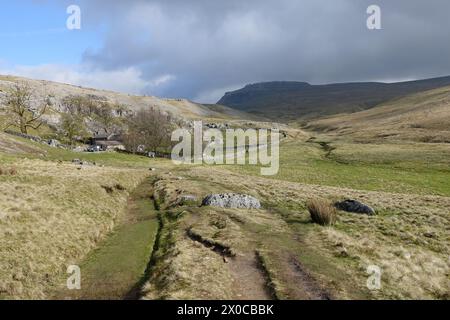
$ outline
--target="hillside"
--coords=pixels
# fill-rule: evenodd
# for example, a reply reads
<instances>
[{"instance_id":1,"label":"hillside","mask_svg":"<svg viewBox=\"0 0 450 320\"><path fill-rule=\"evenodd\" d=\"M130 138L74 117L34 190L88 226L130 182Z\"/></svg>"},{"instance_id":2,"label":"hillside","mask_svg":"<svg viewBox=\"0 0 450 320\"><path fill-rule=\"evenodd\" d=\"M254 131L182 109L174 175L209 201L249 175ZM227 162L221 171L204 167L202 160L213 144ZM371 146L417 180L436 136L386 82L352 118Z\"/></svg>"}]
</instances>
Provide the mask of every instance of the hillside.
<instances>
[{"instance_id":1,"label":"hillside","mask_svg":"<svg viewBox=\"0 0 450 320\"><path fill-rule=\"evenodd\" d=\"M333 114L357 112L368 109L390 100L411 94L450 85L450 76L431 79L394 83L379 83L375 82L330 84L324 85L313 85L303 82L272 82L252 84L233 92L229 92L217 103L239 110L268 117L274 119L290 120L309 119Z\"/></svg>"},{"instance_id":2,"label":"hillside","mask_svg":"<svg viewBox=\"0 0 450 320\"><path fill-rule=\"evenodd\" d=\"M6 141L0 149L0 251L0 299L160 299L407 299L448 299L448 232L450 196L449 147L442 144L387 144L333 143L333 153L326 153L321 144L305 137L288 138L281 145L280 173L272 178L259 176L259 166L177 166L167 159L154 159L118 153L79 153L51 147L0 133L0 141ZM311 222L306 203L315 197L332 201L349 198L362 200L377 209L377 216L368 216L339 211L336 225L324 227ZM262 209L232 209L200 206L202 199L210 193L231 193L251 194L262 202ZM381 290L371 291L366 287L367 269L371 265L381 266L383 272ZM82 290L67 290L67 265L80 265L82 277ZM75 157L93 164L80 166L71 162ZM179 202L186 195L190 195L195 201ZM215 250L211 245L225 247L228 251Z\"/></svg>"},{"instance_id":3,"label":"hillside","mask_svg":"<svg viewBox=\"0 0 450 320\"><path fill-rule=\"evenodd\" d=\"M350 114L342 114L310 122L307 127L314 130L325 131L338 135L348 135L356 138L373 139L381 139L385 138L394 139L403 139L424 142L450 142L450 87L445 87L411 95L384 103L372 109Z\"/></svg>"},{"instance_id":4,"label":"hillside","mask_svg":"<svg viewBox=\"0 0 450 320\"><path fill-rule=\"evenodd\" d=\"M90 96L97 99L126 106L132 110L138 110L142 108L155 107L159 109L170 113L175 116L186 119L231 119L252 118L252 116L247 116L242 112L224 106L210 105L203 105L184 99L165 99L152 96L138 96L104 90L100 90L41 80L35 80L13 76L4 76L0 75L0 99L6 90L15 82L26 83L33 91L35 95L43 95L52 94L57 110L62 99L67 96L74 95Z\"/></svg>"}]
</instances>

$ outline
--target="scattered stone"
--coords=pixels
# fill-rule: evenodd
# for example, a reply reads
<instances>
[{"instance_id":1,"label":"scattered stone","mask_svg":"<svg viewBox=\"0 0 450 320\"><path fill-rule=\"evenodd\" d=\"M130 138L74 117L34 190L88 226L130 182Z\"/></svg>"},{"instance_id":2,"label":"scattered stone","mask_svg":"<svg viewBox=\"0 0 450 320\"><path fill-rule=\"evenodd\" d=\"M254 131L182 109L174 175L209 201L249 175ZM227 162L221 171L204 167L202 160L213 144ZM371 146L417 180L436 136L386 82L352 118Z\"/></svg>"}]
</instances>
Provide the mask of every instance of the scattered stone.
<instances>
[{"instance_id":1,"label":"scattered stone","mask_svg":"<svg viewBox=\"0 0 450 320\"><path fill-rule=\"evenodd\" d=\"M374 215L375 214L375 210L369 206L360 202L355 200L350 200L348 199L341 202L337 202L335 205L336 208L343 211L362 214L370 215Z\"/></svg>"},{"instance_id":2,"label":"scattered stone","mask_svg":"<svg viewBox=\"0 0 450 320\"><path fill-rule=\"evenodd\" d=\"M10 130L5 130L4 132L10 135L12 135L20 137L26 139L31 140L35 142L42 142L42 139L39 137L26 134L20 133Z\"/></svg>"},{"instance_id":3,"label":"scattered stone","mask_svg":"<svg viewBox=\"0 0 450 320\"><path fill-rule=\"evenodd\" d=\"M198 200L196 196L192 195L182 195L177 198L176 204L180 206L189 205L198 205Z\"/></svg>"},{"instance_id":4,"label":"scattered stone","mask_svg":"<svg viewBox=\"0 0 450 320\"><path fill-rule=\"evenodd\" d=\"M47 142L48 145L52 147L59 147L61 144L58 140L54 139L49 139Z\"/></svg>"},{"instance_id":5,"label":"scattered stone","mask_svg":"<svg viewBox=\"0 0 450 320\"><path fill-rule=\"evenodd\" d=\"M195 201L193 202L197 201L197 197L193 195L182 195L180 198L180 200L184 202L187 201Z\"/></svg>"},{"instance_id":6,"label":"scattered stone","mask_svg":"<svg viewBox=\"0 0 450 320\"><path fill-rule=\"evenodd\" d=\"M156 171L156 168L151 168L148 170L152 171Z\"/></svg>"},{"instance_id":7,"label":"scattered stone","mask_svg":"<svg viewBox=\"0 0 450 320\"><path fill-rule=\"evenodd\" d=\"M426 232L422 235L425 236L427 238L435 238L436 236L436 234L432 232Z\"/></svg>"},{"instance_id":8,"label":"scattered stone","mask_svg":"<svg viewBox=\"0 0 450 320\"><path fill-rule=\"evenodd\" d=\"M205 206L211 206L225 208L232 208L255 209L260 209L261 207L260 201L252 196L240 194L229 193L227 194L213 194L208 196L203 200L202 205Z\"/></svg>"},{"instance_id":9,"label":"scattered stone","mask_svg":"<svg viewBox=\"0 0 450 320\"><path fill-rule=\"evenodd\" d=\"M92 164L87 161L85 161L78 159L73 159L72 162L73 164L83 166L87 166L94 165L95 167L96 163L92 163Z\"/></svg>"},{"instance_id":10,"label":"scattered stone","mask_svg":"<svg viewBox=\"0 0 450 320\"><path fill-rule=\"evenodd\" d=\"M339 256L344 257L348 257L349 255L347 249L345 247L341 247L339 251Z\"/></svg>"}]
</instances>

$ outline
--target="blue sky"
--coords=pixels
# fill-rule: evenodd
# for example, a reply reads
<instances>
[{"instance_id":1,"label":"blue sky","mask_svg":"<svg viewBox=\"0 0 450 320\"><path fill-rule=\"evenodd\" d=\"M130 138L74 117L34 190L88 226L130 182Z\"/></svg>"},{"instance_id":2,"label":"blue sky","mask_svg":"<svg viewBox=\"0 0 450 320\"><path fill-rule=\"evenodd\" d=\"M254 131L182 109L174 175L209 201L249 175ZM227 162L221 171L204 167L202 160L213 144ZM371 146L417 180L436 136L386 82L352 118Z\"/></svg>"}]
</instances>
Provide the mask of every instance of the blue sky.
<instances>
[{"instance_id":1,"label":"blue sky","mask_svg":"<svg viewBox=\"0 0 450 320\"><path fill-rule=\"evenodd\" d=\"M64 1L40 1L20 0L14 1L2 2L0 14L0 40L3 44L0 53L0 58L5 63L12 65L66 64L76 64L81 62L82 56L86 49L95 50L101 41L101 33L86 26L80 30L69 31L66 27L66 21L69 16L66 12L67 7Z\"/></svg>"},{"instance_id":2,"label":"blue sky","mask_svg":"<svg viewBox=\"0 0 450 320\"><path fill-rule=\"evenodd\" d=\"M184 98L211 103L216 102L227 91L236 89L250 83L281 80L304 81L316 84L357 81L392 81L450 75L450 18L450 1L444 0L185 0L4 0L0 9L0 74L9 74L129 93ZM367 30L367 7L375 3L381 8L382 30ZM66 30L67 7L73 4L80 6L82 30Z\"/></svg>"}]
</instances>

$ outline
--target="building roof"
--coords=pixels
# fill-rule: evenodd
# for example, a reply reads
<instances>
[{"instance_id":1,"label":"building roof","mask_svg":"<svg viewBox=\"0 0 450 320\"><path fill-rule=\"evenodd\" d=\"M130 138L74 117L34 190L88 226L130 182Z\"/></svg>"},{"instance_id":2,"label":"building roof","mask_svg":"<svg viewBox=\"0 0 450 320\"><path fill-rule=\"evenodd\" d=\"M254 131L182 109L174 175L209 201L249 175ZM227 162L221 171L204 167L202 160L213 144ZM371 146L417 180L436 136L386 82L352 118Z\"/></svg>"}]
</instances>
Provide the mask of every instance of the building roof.
<instances>
[{"instance_id":1,"label":"building roof","mask_svg":"<svg viewBox=\"0 0 450 320\"><path fill-rule=\"evenodd\" d=\"M112 141L98 141L97 140L96 145L105 146L117 146L122 145L122 143L118 141L110 140Z\"/></svg>"}]
</instances>

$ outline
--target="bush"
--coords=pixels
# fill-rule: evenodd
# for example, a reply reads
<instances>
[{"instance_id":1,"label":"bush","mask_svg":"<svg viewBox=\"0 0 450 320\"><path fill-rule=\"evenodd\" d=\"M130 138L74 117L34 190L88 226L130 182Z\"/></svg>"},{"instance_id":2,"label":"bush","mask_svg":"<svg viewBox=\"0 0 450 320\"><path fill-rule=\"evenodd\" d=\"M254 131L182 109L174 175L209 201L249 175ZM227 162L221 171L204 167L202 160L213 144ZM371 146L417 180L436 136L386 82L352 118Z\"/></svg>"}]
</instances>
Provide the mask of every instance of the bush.
<instances>
[{"instance_id":1,"label":"bush","mask_svg":"<svg viewBox=\"0 0 450 320\"><path fill-rule=\"evenodd\" d=\"M323 226L330 226L336 222L337 215L335 207L329 202L325 200L319 199L313 199L307 203L307 208L311 216L313 222Z\"/></svg>"}]
</instances>

